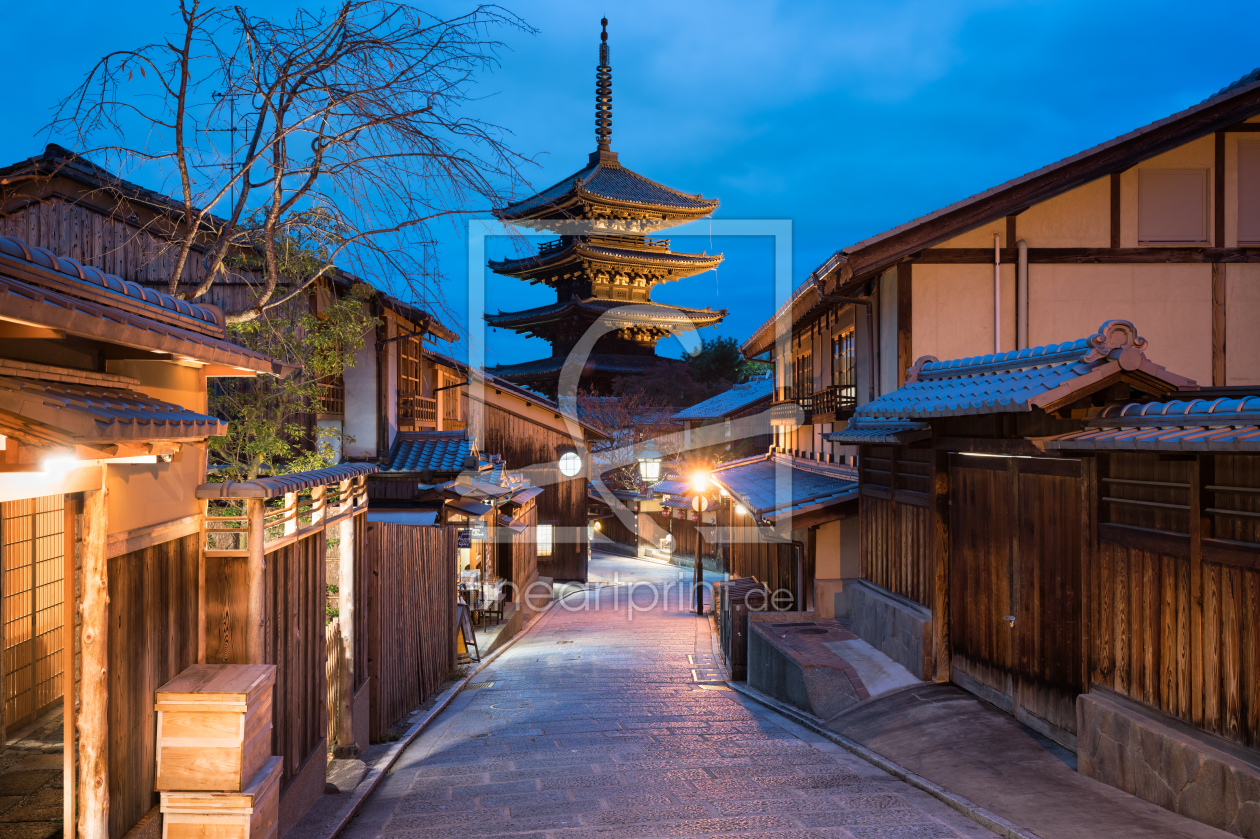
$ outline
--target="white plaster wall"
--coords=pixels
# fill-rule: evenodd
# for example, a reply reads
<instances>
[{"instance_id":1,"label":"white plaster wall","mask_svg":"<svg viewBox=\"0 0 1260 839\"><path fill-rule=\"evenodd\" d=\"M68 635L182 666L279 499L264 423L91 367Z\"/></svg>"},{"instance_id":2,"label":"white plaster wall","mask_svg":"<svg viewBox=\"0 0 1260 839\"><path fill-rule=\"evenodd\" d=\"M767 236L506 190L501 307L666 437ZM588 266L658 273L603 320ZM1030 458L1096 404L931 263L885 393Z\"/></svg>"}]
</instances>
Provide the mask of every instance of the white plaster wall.
<instances>
[{"instance_id":1,"label":"white plaster wall","mask_svg":"<svg viewBox=\"0 0 1260 839\"><path fill-rule=\"evenodd\" d=\"M928 354L942 360L984 356L993 352L993 266L989 264L937 265L926 264L915 266L912 293L912 346L914 359ZM1015 265L1003 264L1001 269L1002 351L1015 350L1016 334Z\"/></svg>"},{"instance_id":2,"label":"white plaster wall","mask_svg":"<svg viewBox=\"0 0 1260 839\"><path fill-rule=\"evenodd\" d=\"M1031 248L1074 247L1110 247L1110 177L1105 177L1035 205L1016 217L1016 237L1027 241ZM1016 243L1003 240L1004 247L1012 247Z\"/></svg>"},{"instance_id":3,"label":"white plaster wall","mask_svg":"<svg viewBox=\"0 0 1260 839\"><path fill-rule=\"evenodd\" d=\"M1256 329L1260 321L1260 264L1228 264L1226 268L1226 385L1260 385L1260 329Z\"/></svg>"},{"instance_id":4,"label":"white plaster wall","mask_svg":"<svg viewBox=\"0 0 1260 839\"><path fill-rule=\"evenodd\" d=\"M333 446L335 454L335 462L341 462L342 458L343 439L341 435L343 427L343 421L336 419L321 419L317 421L317 425L321 430L321 437L330 440ZM321 429L328 429L331 433L326 435Z\"/></svg>"},{"instance_id":5,"label":"white plaster wall","mask_svg":"<svg viewBox=\"0 0 1260 839\"><path fill-rule=\"evenodd\" d=\"M1148 340L1147 356L1171 371L1205 384L1211 384L1211 266L1206 264L1074 265L1035 265L1030 265L1030 301L1029 332L1031 346L1068 341L1094 334L1103 322L1112 318L1133 321L1140 335Z\"/></svg>"},{"instance_id":6,"label":"white plaster wall","mask_svg":"<svg viewBox=\"0 0 1260 839\"><path fill-rule=\"evenodd\" d=\"M386 366L385 387L385 405L388 437L385 443L386 450L391 446L398 432L398 364L399 342L394 342L386 345L385 362ZM386 338L393 338L399 334L398 320L392 316L388 316L386 322Z\"/></svg>"},{"instance_id":7,"label":"white plaster wall","mask_svg":"<svg viewBox=\"0 0 1260 839\"><path fill-rule=\"evenodd\" d=\"M353 365L344 371L346 398L344 433L354 441L344 446L344 455L349 458L375 457L377 453L377 358L375 346L375 330L370 330L361 349L356 352Z\"/></svg>"}]
</instances>

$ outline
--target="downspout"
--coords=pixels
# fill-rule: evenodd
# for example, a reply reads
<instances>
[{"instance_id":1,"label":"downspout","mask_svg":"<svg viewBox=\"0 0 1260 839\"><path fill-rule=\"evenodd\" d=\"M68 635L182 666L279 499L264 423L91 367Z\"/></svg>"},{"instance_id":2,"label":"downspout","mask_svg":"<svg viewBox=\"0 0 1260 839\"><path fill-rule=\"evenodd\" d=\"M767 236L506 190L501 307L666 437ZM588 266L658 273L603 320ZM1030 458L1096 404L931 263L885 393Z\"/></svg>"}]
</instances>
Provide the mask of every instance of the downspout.
<instances>
[{"instance_id":1,"label":"downspout","mask_svg":"<svg viewBox=\"0 0 1260 839\"><path fill-rule=\"evenodd\" d=\"M1001 249L1001 235L994 232L994 279L993 290L994 308L993 312L994 326L994 345L993 352L996 354L1001 352L1001 275L1000 269Z\"/></svg>"},{"instance_id":2,"label":"downspout","mask_svg":"<svg viewBox=\"0 0 1260 839\"><path fill-rule=\"evenodd\" d=\"M804 544L798 540L792 540L793 547L795 555L795 574L797 586L796 599L795 607L794 611L801 612L805 611L805 583L803 575L804 565L803 561L804 555Z\"/></svg>"},{"instance_id":3,"label":"downspout","mask_svg":"<svg viewBox=\"0 0 1260 839\"><path fill-rule=\"evenodd\" d=\"M1028 297L1029 289L1028 266L1028 243L1021 238L1016 244L1017 252L1017 349L1025 349L1029 347L1029 306Z\"/></svg>"}]
</instances>

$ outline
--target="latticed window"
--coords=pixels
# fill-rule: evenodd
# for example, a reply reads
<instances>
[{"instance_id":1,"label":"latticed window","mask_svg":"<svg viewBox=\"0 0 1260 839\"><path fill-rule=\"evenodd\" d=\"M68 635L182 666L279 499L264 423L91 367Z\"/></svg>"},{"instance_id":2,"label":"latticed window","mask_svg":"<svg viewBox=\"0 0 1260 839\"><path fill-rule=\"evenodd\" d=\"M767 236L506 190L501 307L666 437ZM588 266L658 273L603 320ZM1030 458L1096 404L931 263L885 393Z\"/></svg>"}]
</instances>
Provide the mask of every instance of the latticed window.
<instances>
[{"instance_id":1,"label":"latticed window","mask_svg":"<svg viewBox=\"0 0 1260 839\"><path fill-rule=\"evenodd\" d=\"M415 430L423 426L433 426L436 421L436 403L434 398L425 396L424 359L421 337L410 337L399 342L398 359L398 394L400 430Z\"/></svg>"},{"instance_id":2,"label":"latticed window","mask_svg":"<svg viewBox=\"0 0 1260 839\"><path fill-rule=\"evenodd\" d=\"M553 525L549 524L538 524L536 530L537 556L550 556L553 551Z\"/></svg>"},{"instance_id":3,"label":"latticed window","mask_svg":"<svg viewBox=\"0 0 1260 839\"><path fill-rule=\"evenodd\" d=\"M320 412L326 414L345 415L345 387L343 375L338 376L321 378L318 383L320 391Z\"/></svg>"},{"instance_id":4,"label":"latticed window","mask_svg":"<svg viewBox=\"0 0 1260 839\"><path fill-rule=\"evenodd\" d=\"M850 326L832 337L832 385L839 389L841 402L855 402L856 389L855 328Z\"/></svg>"},{"instance_id":5,"label":"latticed window","mask_svg":"<svg viewBox=\"0 0 1260 839\"><path fill-rule=\"evenodd\" d=\"M813 392L813 374L812 351L808 351L797 356L794 363L795 370L794 393L794 398L799 399L811 396Z\"/></svg>"}]
</instances>

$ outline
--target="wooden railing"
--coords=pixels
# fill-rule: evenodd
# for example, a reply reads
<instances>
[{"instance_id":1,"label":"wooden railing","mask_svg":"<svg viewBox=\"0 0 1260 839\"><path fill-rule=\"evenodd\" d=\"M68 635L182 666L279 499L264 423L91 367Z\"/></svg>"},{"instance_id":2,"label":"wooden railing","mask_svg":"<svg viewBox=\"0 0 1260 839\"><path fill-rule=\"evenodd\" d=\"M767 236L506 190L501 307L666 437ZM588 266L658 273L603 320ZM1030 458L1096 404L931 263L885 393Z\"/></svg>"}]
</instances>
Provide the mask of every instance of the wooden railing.
<instances>
[{"instance_id":1,"label":"wooden railing","mask_svg":"<svg viewBox=\"0 0 1260 839\"><path fill-rule=\"evenodd\" d=\"M813 413L815 417L831 417L827 421L847 419L853 415L856 407L856 389L852 386L833 386L813 395Z\"/></svg>"},{"instance_id":2,"label":"wooden railing","mask_svg":"<svg viewBox=\"0 0 1260 839\"><path fill-rule=\"evenodd\" d=\"M413 430L422 426L436 426L437 418L437 399L429 397L425 397L417 394L407 394L399 396L399 425L401 430Z\"/></svg>"}]
</instances>

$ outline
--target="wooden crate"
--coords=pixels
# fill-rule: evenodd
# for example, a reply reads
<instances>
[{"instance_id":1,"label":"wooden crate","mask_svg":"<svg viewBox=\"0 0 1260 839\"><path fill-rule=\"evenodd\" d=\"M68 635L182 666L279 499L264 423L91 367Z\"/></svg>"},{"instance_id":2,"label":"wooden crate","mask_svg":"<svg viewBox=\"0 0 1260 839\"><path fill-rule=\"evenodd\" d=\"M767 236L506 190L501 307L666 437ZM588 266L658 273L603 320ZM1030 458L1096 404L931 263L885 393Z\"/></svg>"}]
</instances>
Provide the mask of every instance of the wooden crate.
<instances>
[{"instance_id":1,"label":"wooden crate","mask_svg":"<svg viewBox=\"0 0 1260 839\"><path fill-rule=\"evenodd\" d=\"M157 730L155 790L160 791L207 791L240 792L252 781L271 756L272 700L276 670L275 665L220 665L194 664L156 691Z\"/></svg>"},{"instance_id":2,"label":"wooden crate","mask_svg":"<svg viewBox=\"0 0 1260 839\"><path fill-rule=\"evenodd\" d=\"M162 839L275 839L278 834L278 810L282 762L281 757L271 757L244 790L232 793L206 792L161 792L160 808L163 820Z\"/></svg>"}]
</instances>

